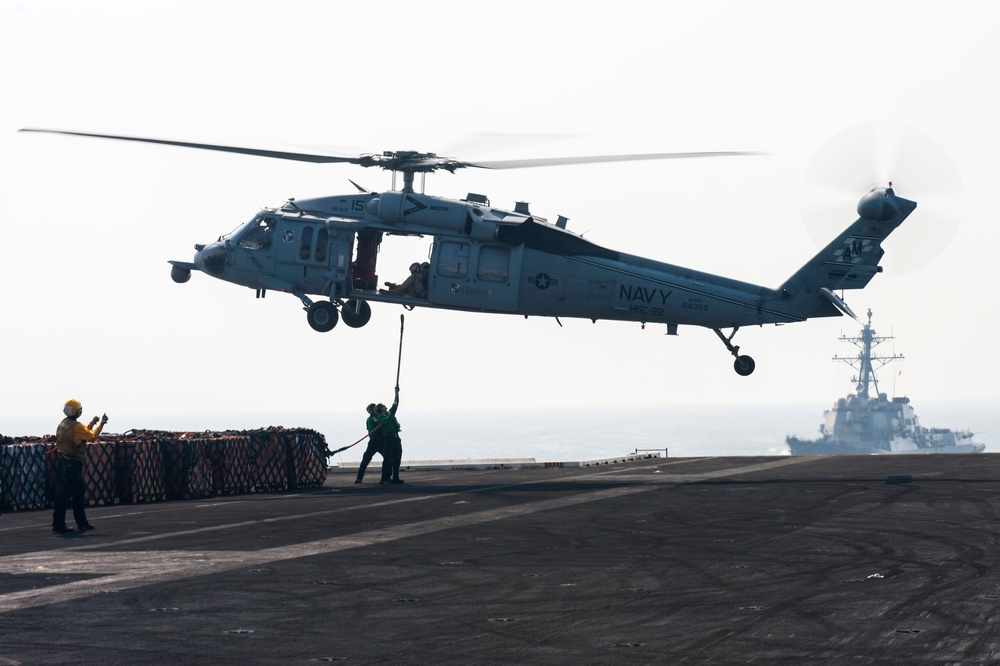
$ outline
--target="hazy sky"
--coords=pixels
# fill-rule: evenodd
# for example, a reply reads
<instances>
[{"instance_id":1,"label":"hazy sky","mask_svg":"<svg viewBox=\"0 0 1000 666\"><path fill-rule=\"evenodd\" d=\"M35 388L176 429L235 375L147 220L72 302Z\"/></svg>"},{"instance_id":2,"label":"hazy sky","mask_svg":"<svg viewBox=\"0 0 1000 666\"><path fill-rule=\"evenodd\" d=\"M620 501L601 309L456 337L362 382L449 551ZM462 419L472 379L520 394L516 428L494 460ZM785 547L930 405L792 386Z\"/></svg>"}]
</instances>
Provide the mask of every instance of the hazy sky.
<instances>
[{"instance_id":1,"label":"hazy sky","mask_svg":"<svg viewBox=\"0 0 1000 666\"><path fill-rule=\"evenodd\" d=\"M401 307L377 304L368 327L315 333L295 297L274 293L256 301L253 291L196 274L183 286L170 281L167 259L192 260L194 243L208 242L284 199L353 192L350 178L374 190L389 189L390 174L344 165L315 165L165 147L15 132L27 126L266 147L326 148L351 153L412 149L471 159L707 150L766 150L770 156L431 175L426 191L455 199L477 191L506 209L523 199L542 217L568 216L571 229L604 246L774 287L818 250L803 215L815 202L803 197L809 174L818 172L853 188L833 202L837 231L855 220L855 204L868 185L891 177L899 194L921 205L885 245L884 271L863 291L846 292L847 302L859 314L872 307L878 333L897 335L893 350L907 357L882 387L922 400L1000 399L996 334L998 156L1000 5L989 1L919 2L425 2L37 2L0 0L0 188L6 237L0 248L4 342L0 365L0 433L13 434L26 417L57 418L68 396L118 417L118 429L156 426L133 415L359 411L369 400L389 400L395 379ZM850 369L829 359L852 351L836 339L861 328L848 317L741 330L735 341L758 362L752 377L736 376L731 357L711 330L687 327L668 339L662 326L501 316L418 309L406 314L401 383L407 409L452 409L814 403L824 407L849 390ZM834 167L812 162L837 137L850 142L872 122L944 151L910 150L886 173L850 156ZM386 239L379 262L381 279L403 278L410 262L425 257L429 240Z\"/></svg>"}]
</instances>

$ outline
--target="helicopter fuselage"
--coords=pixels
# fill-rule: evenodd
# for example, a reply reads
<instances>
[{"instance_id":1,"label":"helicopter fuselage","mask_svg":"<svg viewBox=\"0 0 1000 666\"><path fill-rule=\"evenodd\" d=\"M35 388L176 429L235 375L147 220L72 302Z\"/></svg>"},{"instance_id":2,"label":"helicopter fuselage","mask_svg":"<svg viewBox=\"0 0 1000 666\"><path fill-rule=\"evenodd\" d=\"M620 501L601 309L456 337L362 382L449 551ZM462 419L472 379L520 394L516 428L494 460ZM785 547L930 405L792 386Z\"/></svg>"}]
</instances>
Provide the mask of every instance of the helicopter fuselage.
<instances>
[{"instance_id":1,"label":"helicopter fuselage","mask_svg":"<svg viewBox=\"0 0 1000 666\"><path fill-rule=\"evenodd\" d=\"M495 208L481 194L455 200L404 191L372 192L288 202L280 208L265 208L240 228L208 245L197 245L194 263L174 261L173 279L184 283L193 270L256 290L259 297L268 290L288 292L300 298L316 331L331 330L341 315L348 326L363 326L370 317L370 303L379 302L467 311L666 324L671 335L683 324L713 328L736 358L738 373L752 372L752 360L741 355L719 329L749 325L777 324L852 313L834 290L861 288L879 271L880 243L915 207L915 203L896 197L891 188L874 188L859 203L859 219L778 288L769 288L608 249L567 230L563 217L554 225L530 213L524 203L512 211ZM376 265L379 244L392 235L431 238L425 288L418 296L378 288Z\"/></svg>"},{"instance_id":2,"label":"helicopter fuselage","mask_svg":"<svg viewBox=\"0 0 1000 666\"><path fill-rule=\"evenodd\" d=\"M781 295L775 290L607 249L528 213L500 210L482 202L454 200L410 193L390 192L298 201L280 208L265 209L237 230L206 246L198 246L193 267L208 275L257 290L268 289L341 300L354 299L470 311L707 326L711 327L795 321L801 318L762 306ZM432 237L426 299L378 293L371 269L367 280L359 278L361 256L358 233Z\"/></svg>"}]
</instances>

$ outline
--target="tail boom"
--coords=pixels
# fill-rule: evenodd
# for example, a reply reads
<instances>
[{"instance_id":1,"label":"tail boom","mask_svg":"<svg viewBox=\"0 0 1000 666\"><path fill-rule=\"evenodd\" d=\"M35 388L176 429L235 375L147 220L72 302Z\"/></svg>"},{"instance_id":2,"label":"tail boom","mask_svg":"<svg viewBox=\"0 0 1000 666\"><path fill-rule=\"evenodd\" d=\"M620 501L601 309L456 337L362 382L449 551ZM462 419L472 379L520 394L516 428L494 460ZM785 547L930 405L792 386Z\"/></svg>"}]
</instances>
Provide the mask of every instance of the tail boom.
<instances>
[{"instance_id":1,"label":"tail boom","mask_svg":"<svg viewBox=\"0 0 1000 666\"><path fill-rule=\"evenodd\" d=\"M852 313L843 300L835 295L835 291L864 288L876 274L882 271L879 262L884 253L881 244L916 208L917 203L896 196L891 187L878 187L868 192L858 204L859 218L786 281L778 290L779 298L772 304L775 309L788 313L791 319L796 320Z\"/></svg>"}]
</instances>

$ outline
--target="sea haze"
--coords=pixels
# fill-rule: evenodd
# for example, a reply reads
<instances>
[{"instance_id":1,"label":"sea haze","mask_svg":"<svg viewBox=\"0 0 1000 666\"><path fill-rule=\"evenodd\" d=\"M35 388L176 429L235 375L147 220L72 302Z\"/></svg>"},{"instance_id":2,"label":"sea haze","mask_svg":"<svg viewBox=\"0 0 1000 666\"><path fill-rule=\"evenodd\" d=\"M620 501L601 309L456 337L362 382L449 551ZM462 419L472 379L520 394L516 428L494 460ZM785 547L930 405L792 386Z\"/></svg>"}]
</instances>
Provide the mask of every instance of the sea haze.
<instances>
[{"instance_id":1,"label":"sea haze","mask_svg":"<svg viewBox=\"0 0 1000 666\"><path fill-rule=\"evenodd\" d=\"M825 405L761 406L678 406L616 409L604 408L498 411L399 411L405 460L455 460L493 458L533 458L538 461L570 461L604 459L640 450L658 451L672 457L713 456L769 456L789 454L784 438L790 434L805 438L818 438L824 410L833 406L833 401ZM162 415L114 414L108 432L142 429L185 431L248 429L272 426L313 428L326 436L330 450L346 446L364 436L365 412L361 408L355 413L281 413ZM1000 452L1000 408L990 403L913 403L922 426L973 430L988 452ZM60 418L4 418L0 423L0 434L10 436L51 434ZM333 464L357 461L364 454L364 441L331 458Z\"/></svg>"}]
</instances>

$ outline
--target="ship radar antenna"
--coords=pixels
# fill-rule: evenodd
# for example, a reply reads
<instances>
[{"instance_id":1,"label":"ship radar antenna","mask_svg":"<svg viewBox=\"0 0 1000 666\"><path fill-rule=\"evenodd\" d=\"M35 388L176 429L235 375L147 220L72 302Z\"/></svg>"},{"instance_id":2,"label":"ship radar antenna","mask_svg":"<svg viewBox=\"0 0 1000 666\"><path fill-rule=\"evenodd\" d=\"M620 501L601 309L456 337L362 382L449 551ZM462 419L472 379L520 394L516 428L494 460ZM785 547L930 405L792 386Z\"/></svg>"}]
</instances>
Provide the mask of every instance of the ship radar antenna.
<instances>
[{"instance_id":1,"label":"ship radar antenna","mask_svg":"<svg viewBox=\"0 0 1000 666\"><path fill-rule=\"evenodd\" d=\"M874 387L876 397L879 393L877 370L894 361L904 359L903 355L894 353L890 355L874 355L873 350L880 344L889 340L894 340L893 336L878 336L872 325L872 309L867 310L868 319L858 337L849 337L842 335L839 340L851 343L860 350L856 357L834 356L832 360L846 363L857 371L857 375L851 379L856 382L856 393L859 397L866 398L871 397L871 388Z\"/></svg>"}]
</instances>

